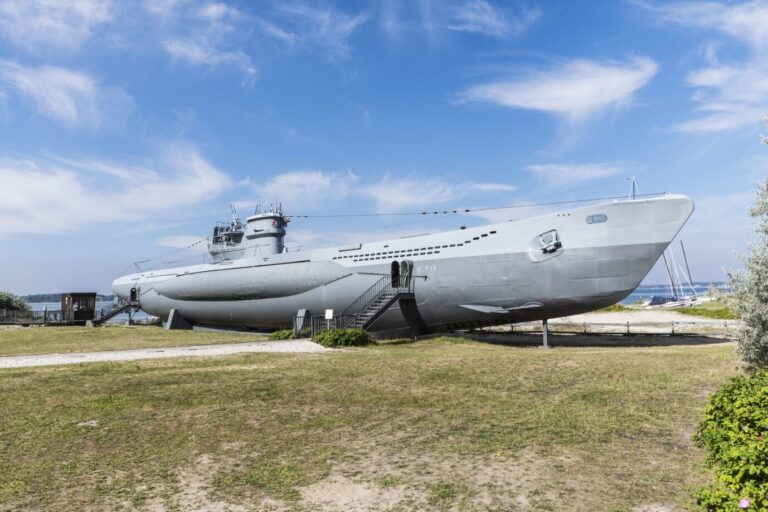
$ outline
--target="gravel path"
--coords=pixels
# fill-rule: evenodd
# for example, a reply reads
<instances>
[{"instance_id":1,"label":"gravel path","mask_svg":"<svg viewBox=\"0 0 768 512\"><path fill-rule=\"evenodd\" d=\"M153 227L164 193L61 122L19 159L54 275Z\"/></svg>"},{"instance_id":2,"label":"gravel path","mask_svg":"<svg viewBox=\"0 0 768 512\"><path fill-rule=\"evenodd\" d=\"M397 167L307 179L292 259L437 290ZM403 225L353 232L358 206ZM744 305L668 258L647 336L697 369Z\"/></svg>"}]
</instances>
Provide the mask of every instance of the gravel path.
<instances>
[{"instance_id":1,"label":"gravel path","mask_svg":"<svg viewBox=\"0 0 768 512\"><path fill-rule=\"evenodd\" d=\"M129 361L144 359L153 359L183 357L194 357L217 356L244 353L267 352L278 353L304 353L325 352L330 350L307 339L296 340L207 345L145 349L58 354L28 355L4 357L0 357L0 369L40 366L98 362Z\"/></svg>"}]
</instances>

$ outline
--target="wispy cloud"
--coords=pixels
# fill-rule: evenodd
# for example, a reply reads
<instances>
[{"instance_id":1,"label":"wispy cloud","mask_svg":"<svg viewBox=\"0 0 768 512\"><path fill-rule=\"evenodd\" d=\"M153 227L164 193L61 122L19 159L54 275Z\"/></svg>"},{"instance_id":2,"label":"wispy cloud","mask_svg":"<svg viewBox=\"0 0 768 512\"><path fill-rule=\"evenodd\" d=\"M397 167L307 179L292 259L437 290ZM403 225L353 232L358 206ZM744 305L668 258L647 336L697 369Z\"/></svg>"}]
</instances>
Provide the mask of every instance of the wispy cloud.
<instances>
[{"instance_id":1,"label":"wispy cloud","mask_svg":"<svg viewBox=\"0 0 768 512\"><path fill-rule=\"evenodd\" d=\"M161 237L155 240L155 245L161 247L184 249L190 248L188 249L198 252L207 250L207 246L203 243L199 243L203 237L199 235L170 235Z\"/></svg>"},{"instance_id":2,"label":"wispy cloud","mask_svg":"<svg viewBox=\"0 0 768 512\"><path fill-rule=\"evenodd\" d=\"M237 8L223 3L211 2L200 3L168 2L159 4L149 3L145 6L151 12L155 11L168 35L164 37L161 43L163 49L176 61L190 65L211 68L224 68L228 67L238 70L243 76L242 85L251 85L256 79L258 72L249 55L236 47L237 35L246 25L246 18Z\"/></svg>"},{"instance_id":3,"label":"wispy cloud","mask_svg":"<svg viewBox=\"0 0 768 512\"><path fill-rule=\"evenodd\" d=\"M48 0L3 0L0 4L0 37L17 46L36 53L49 53L53 51L69 51L77 49L91 37L97 27L112 20L114 16L114 9L111 1L105 0L82 0L70 1Z\"/></svg>"},{"instance_id":4,"label":"wispy cloud","mask_svg":"<svg viewBox=\"0 0 768 512\"><path fill-rule=\"evenodd\" d=\"M353 35L368 19L368 13L361 13L352 15L330 8L312 6L308 4L292 3L279 3L276 12L276 19L271 22L263 22L262 27L265 34L291 46L310 48L319 50L330 60L336 60L343 59L349 56L351 49L349 40Z\"/></svg>"},{"instance_id":5,"label":"wispy cloud","mask_svg":"<svg viewBox=\"0 0 768 512\"><path fill-rule=\"evenodd\" d=\"M257 71L249 56L240 51L224 51L217 49L216 45L198 37L194 39L177 39L164 41L163 46L170 56L177 60L193 65L215 67L231 65L243 73L243 85L252 84L257 75Z\"/></svg>"},{"instance_id":6,"label":"wispy cloud","mask_svg":"<svg viewBox=\"0 0 768 512\"><path fill-rule=\"evenodd\" d=\"M768 105L768 64L765 59L768 49L768 1L753 1L740 4L726 4L718 2L688 2L656 5L641 3L662 22L690 28L702 29L722 34L742 44L748 51L748 57L744 62L723 64L719 62L713 45L708 45L707 56L708 66L689 73L686 78L688 85L695 89L692 98L702 116L673 125L674 130L685 132L720 132L758 124L760 111Z\"/></svg>"},{"instance_id":7,"label":"wispy cloud","mask_svg":"<svg viewBox=\"0 0 768 512\"><path fill-rule=\"evenodd\" d=\"M528 9L522 9L517 15L510 18L485 0L474 0L464 4L455 10L452 22L447 28L457 31L476 33L488 36L501 37L519 35L528 29L541 15L541 10L536 8Z\"/></svg>"},{"instance_id":8,"label":"wispy cloud","mask_svg":"<svg viewBox=\"0 0 768 512\"><path fill-rule=\"evenodd\" d=\"M132 109L133 103L131 97L119 88L101 86L96 79L85 73L52 66L28 67L8 60L0 60L0 88L13 93L24 100L30 102L40 114L69 126L82 126L92 128L97 128L105 124L113 124L123 119Z\"/></svg>"},{"instance_id":9,"label":"wispy cloud","mask_svg":"<svg viewBox=\"0 0 768 512\"><path fill-rule=\"evenodd\" d=\"M437 205L467 197L477 193L502 192L511 192L517 190L514 186L505 184L476 182L452 182L439 178L415 179L398 179L386 178L377 183L360 187L358 192L375 199L377 212L394 212L401 211L406 208L414 208Z\"/></svg>"},{"instance_id":10,"label":"wispy cloud","mask_svg":"<svg viewBox=\"0 0 768 512\"><path fill-rule=\"evenodd\" d=\"M768 2L759 0L734 4L717 2L703 1L668 3L658 5L645 3L640 4L657 15L659 19L665 22L687 27L708 29L720 32L745 43L757 52L765 52L768 48Z\"/></svg>"},{"instance_id":11,"label":"wispy cloud","mask_svg":"<svg viewBox=\"0 0 768 512\"><path fill-rule=\"evenodd\" d=\"M247 180L240 184L248 186L262 203L281 201L287 210L306 211L321 207L327 208L330 201L350 200L355 199L370 203L374 200L376 212L396 212L408 208L428 207L473 196L486 196L490 193L509 193L517 190L516 186L504 183L465 181L451 181L445 178L399 178L385 177L375 181L362 179L350 171L340 173L317 170L300 170L277 174L264 183Z\"/></svg>"},{"instance_id":12,"label":"wispy cloud","mask_svg":"<svg viewBox=\"0 0 768 512\"><path fill-rule=\"evenodd\" d=\"M343 198L349 195L358 179L352 172L340 173L334 173L317 170L300 170L278 174L264 184L252 184L253 191L262 202L280 201L288 208L310 208L325 203L330 200Z\"/></svg>"},{"instance_id":13,"label":"wispy cloud","mask_svg":"<svg viewBox=\"0 0 768 512\"><path fill-rule=\"evenodd\" d=\"M230 185L229 177L204 159L194 147L173 144L157 162L157 170L89 159L69 160L67 164L46 159L28 160L0 160L0 237L20 233L60 233L73 231L92 224L137 221L165 213L176 215L187 207L214 197ZM112 169L112 173L105 173L104 169Z\"/></svg>"},{"instance_id":14,"label":"wispy cloud","mask_svg":"<svg viewBox=\"0 0 768 512\"><path fill-rule=\"evenodd\" d=\"M635 57L626 62L603 62L581 59L569 61L553 68L531 72L522 78L492 82L476 85L465 90L458 96L462 101L490 103L505 107L541 111L561 116L573 123L583 122L593 115L610 108L619 108L628 104L638 90L648 84L658 70L658 65L651 59L644 57Z\"/></svg>"},{"instance_id":15,"label":"wispy cloud","mask_svg":"<svg viewBox=\"0 0 768 512\"><path fill-rule=\"evenodd\" d=\"M623 166L617 164L605 163L588 163L584 164L566 163L553 163L549 164L537 164L528 166L526 170L543 179L551 186L568 186L574 184L617 175L625 170Z\"/></svg>"}]
</instances>

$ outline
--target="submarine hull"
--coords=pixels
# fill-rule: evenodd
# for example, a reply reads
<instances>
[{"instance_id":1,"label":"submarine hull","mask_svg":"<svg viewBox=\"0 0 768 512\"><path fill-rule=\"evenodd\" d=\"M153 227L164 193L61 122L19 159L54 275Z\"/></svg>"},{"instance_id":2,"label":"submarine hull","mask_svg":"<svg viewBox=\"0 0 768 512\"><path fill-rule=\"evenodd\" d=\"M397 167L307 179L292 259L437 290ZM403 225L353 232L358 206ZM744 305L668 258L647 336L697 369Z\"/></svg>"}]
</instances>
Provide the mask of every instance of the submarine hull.
<instances>
[{"instance_id":1,"label":"submarine hull","mask_svg":"<svg viewBox=\"0 0 768 512\"><path fill-rule=\"evenodd\" d=\"M128 298L133 288L137 291L142 310L166 320L173 308L192 324L223 327L267 329L291 327L299 309L309 310L312 315L321 315L330 308L338 315L393 268L393 262L412 261L414 300L426 330L434 332L566 316L596 309L621 301L637 287L693 212L693 202L683 195L667 195L656 198L610 202L522 220L402 239L365 243L360 246L245 258L224 264L202 265L135 274L118 278L112 285L117 296ZM397 302L380 316L369 330L393 333L413 329Z\"/></svg>"}]
</instances>

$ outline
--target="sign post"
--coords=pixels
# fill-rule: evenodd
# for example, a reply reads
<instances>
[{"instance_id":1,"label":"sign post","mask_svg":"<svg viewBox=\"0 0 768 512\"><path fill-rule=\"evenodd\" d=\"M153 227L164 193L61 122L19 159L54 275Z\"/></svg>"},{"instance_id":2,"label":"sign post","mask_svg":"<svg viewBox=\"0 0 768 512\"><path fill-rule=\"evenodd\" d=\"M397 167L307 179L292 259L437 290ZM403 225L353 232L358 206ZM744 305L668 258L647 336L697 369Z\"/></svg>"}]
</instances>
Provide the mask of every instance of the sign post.
<instances>
[{"instance_id":1,"label":"sign post","mask_svg":"<svg viewBox=\"0 0 768 512\"><path fill-rule=\"evenodd\" d=\"M330 325L331 321L333 318L333 309L326 309L325 312L325 318L327 322L327 329L330 330Z\"/></svg>"}]
</instances>

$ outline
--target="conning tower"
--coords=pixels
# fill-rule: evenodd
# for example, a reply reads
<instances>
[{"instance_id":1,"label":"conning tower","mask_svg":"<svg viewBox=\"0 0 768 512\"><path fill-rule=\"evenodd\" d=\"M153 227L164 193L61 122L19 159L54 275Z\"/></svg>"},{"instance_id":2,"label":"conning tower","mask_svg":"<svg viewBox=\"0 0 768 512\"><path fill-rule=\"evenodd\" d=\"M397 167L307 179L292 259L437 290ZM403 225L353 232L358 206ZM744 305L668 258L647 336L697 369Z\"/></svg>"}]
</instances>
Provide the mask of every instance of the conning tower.
<instances>
[{"instance_id":1,"label":"conning tower","mask_svg":"<svg viewBox=\"0 0 768 512\"><path fill-rule=\"evenodd\" d=\"M246 222L244 240L247 254L260 255L264 256L281 253L285 251L284 244L284 237L286 233L286 229L289 219L284 216L282 212L282 207L280 203L271 204L268 211L261 212L261 207L257 207L255 214L246 218Z\"/></svg>"}]
</instances>

